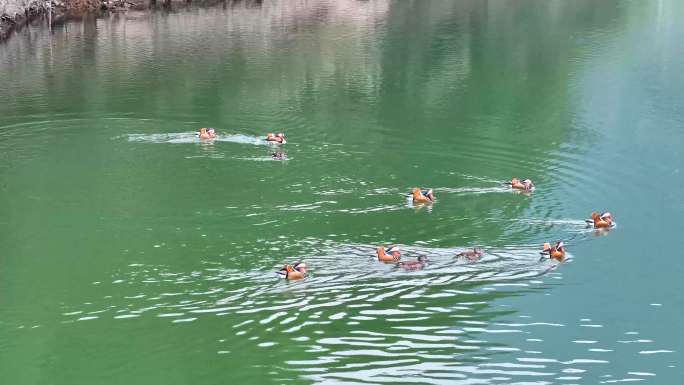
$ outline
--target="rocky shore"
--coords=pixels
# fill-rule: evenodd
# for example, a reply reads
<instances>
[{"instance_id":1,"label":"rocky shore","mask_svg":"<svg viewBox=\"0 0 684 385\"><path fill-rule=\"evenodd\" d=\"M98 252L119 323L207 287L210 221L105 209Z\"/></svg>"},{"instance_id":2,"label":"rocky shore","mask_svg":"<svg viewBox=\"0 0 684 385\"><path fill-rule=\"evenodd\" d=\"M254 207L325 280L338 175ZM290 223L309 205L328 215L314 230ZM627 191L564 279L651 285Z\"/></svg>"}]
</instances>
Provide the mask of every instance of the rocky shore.
<instances>
[{"instance_id":1,"label":"rocky shore","mask_svg":"<svg viewBox=\"0 0 684 385\"><path fill-rule=\"evenodd\" d=\"M32 22L59 23L69 18L78 18L87 13L94 13L98 15L109 12L118 12L130 9L143 9L152 8L158 5L162 7L171 7L172 0L0 0L0 42L8 38L14 30L18 30ZM185 4L193 2L190 0L174 0L175 3Z\"/></svg>"},{"instance_id":2,"label":"rocky shore","mask_svg":"<svg viewBox=\"0 0 684 385\"><path fill-rule=\"evenodd\" d=\"M7 39L13 31L18 30L30 23L43 19L47 22L53 23L62 21L69 15L75 16L90 12L98 12L102 10L114 10L127 8L134 4L129 1L121 0L110 1L104 0L0 0L0 41ZM142 0L133 0L139 2Z\"/></svg>"},{"instance_id":3,"label":"rocky shore","mask_svg":"<svg viewBox=\"0 0 684 385\"><path fill-rule=\"evenodd\" d=\"M19 28L36 18L46 13L47 1L41 0L0 0L0 41L5 40L15 28Z\"/></svg>"}]
</instances>

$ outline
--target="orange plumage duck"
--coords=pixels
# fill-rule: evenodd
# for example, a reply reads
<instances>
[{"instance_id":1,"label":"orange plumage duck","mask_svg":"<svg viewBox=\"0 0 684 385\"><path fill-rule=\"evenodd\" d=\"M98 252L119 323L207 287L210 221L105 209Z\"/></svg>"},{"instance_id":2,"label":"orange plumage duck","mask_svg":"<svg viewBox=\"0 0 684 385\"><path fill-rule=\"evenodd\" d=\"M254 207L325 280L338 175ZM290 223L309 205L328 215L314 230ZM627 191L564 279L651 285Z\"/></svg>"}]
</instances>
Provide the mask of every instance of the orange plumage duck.
<instances>
[{"instance_id":1,"label":"orange plumage duck","mask_svg":"<svg viewBox=\"0 0 684 385\"><path fill-rule=\"evenodd\" d=\"M509 183L513 189L528 191L531 191L534 187L534 185L530 179L519 180L518 178L513 177Z\"/></svg>"},{"instance_id":2,"label":"orange plumage duck","mask_svg":"<svg viewBox=\"0 0 684 385\"><path fill-rule=\"evenodd\" d=\"M419 188L414 188L412 191L412 197L413 203L429 203L434 202L434 196L433 191L432 189L422 190Z\"/></svg>"},{"instance_id":3,"label":"orange plumage duck","mask_svg":"<svg viewBox=\"0 0 684 385\"><path fill-rule=\"evenodd\" d=\"M274 143L280 143L282 144L286 143L284 134L282 133L278 133L274 134L272 133L268 133L265 139L266 141Z\"/></svg>"},{"instance_id":4,"label":"orange plumage duck","mask_svg":"<svg viewBox=\"0 0 684 385\"><path fill-rule=\"evenodd\" d=\"M296 262L292 265L288 264L284 265L277 273L283 278L290 280L298 280L302 279L306 277L306 265L302 262Z\"/></svg>"},{"instance_id":5,"label":"orange plumage duck","mask_svg":"<svg viewBox=\"0 0 684 385\"><path fill-rule=\"evenodd\" d=\"M561 262L565 259L565 250L563 241L559 241L553 246L551 246L550 243L544 243L542 254L547 255L551 258Z\"/></svg>"},{"instance_id":6,"label":"orange plumage duck","mask_svg":"<svg viewBox=\"0 0 684 385\"><path fill-rule=\"evenodd\" d=\"M197 133L199 139L205 140L210 139L214 139L216 136L215 130L212 128L200 128Z\"/></svg>"},{"instance_id":7,"label":"orange plumage duck","mask_svg":"<svg viewBox=\"0 0 684 385\"><path fill-rule=\"evenodd\" d=\"M389 246L387 249L383 246L378 247L376 252L378 260L382 262L399 262L401 255L399 249L396 245Z\"/></svg>"},{"instance_id":8,"label":"orange plumage duck","mask_svg":"<svg viewBox=\"0 0 684 385\"><path fill-rule=\"evenodd\" d=\"M591 218L585 221L590 225L597 229L608 228L612 227L614 224L612 219L612 215L608 212L605 212L599 215L598 213L592 211Z\"/></svg>"}]
</instances>

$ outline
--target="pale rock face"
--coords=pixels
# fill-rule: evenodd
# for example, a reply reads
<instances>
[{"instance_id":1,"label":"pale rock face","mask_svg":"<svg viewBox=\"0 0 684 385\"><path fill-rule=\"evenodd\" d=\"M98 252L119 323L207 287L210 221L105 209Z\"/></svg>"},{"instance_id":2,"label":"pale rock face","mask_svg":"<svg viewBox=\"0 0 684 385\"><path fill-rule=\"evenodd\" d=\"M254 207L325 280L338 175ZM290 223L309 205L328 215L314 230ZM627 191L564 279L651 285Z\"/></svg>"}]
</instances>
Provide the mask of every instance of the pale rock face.
<instances>
[{"instance_id":1,"label":"pale rock face","mask_svg":"<svg viewBox=\"0 0 684 385\"><path fill-rule=\"evenodd\" d=\"M21 26L31 18L44 12L49 6L51 0L0 0L0 41L4 40L13 29L18 26Z\"/></svg>"},{"instance_id":2,"label":"pale rock face","mask_svg":"<svg viewBox=\"0 0 684 385\"><path fill-rule=\"evenodd\" d=\"M30 3L37 3L37 1L27 0L0 0L0 15L7 15L11 17L18 13L24 13L24 10L29 7Z\"/></svg>"},{"instance_id":3,"label":"pale rock face","mask_svg":"<svg viewBox=\"0 0 684 385\"><path fill-rule=\"evenodd\" d=\"M7 15L13 18L17 14L23 14L25 10L32 6L41 5L46 5L48 1L30 0L0 0L0 15Z\"/></svg>"}]
</instances>

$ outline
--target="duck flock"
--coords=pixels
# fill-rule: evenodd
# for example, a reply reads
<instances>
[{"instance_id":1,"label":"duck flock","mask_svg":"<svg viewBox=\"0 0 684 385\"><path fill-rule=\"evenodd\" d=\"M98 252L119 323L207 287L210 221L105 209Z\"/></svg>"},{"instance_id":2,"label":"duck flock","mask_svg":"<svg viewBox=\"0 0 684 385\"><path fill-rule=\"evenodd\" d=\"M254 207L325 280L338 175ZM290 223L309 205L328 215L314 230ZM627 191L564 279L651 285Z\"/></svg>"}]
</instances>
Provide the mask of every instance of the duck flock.
<instances>
[{"instance_id":1,"label":"duck flock","mask_svg":"<svg viewBox=\"0 0 684 385\"><path fill-rule=\"evenodd\" d=\"M392 263L408 271L420 270L427 264L429 256L420 256L413 260L401 261L401 253L397 245L383 246L376 248L376 256L378 261L384 263ZM307 277L307 265L302 260L289 264L283 265L281 269L276 272L279 277L289 280L300 280ZM548 258L561 262L565 261L566 251L563 240L559 240L552 244L548 242L544 243L540 252L543 258ZM611 213L607 212L598 213L593 211L590 219L586 219L587 226L600 230L611 228L615 226ZM423 189L417 187L412 190L409 196L414 205L429 205L435 202L434 192L431 188ZM507 184L512 190L530 193L536 188L530 179L520 179L513 177ZM484 255L485 250L478 248L460 252L454 257L462 258L469 262L476 262ZM268 143L276 145L282 145L286 143L284 133L268 133L264 139ZM201 140L212 140L217 137L214 128L200 128L196 135ZM275 156L275 160L281 160Z\"/></svg>"}]
</instances>

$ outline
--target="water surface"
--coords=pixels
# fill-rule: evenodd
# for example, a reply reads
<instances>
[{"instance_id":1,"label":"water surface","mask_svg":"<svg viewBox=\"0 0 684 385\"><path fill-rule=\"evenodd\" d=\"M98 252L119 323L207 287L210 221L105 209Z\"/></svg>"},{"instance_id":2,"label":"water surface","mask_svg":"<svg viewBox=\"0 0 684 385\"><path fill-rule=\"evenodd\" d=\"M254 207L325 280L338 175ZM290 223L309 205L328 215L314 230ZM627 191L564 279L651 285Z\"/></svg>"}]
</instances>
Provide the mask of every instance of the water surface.
<instances>
[{"instance_id":1,"label":"water surface","mask_svg":"<svg viewBox=\"0 0 684 385\"><path fill-rule=\"evenodd\" d=\"M264 383L366 384L389 383L470 384L676 383L682 375L682 264L677 261L682 248L684 137L684 28L678 21L684 10L678 1L468 1L265 1L260 6L242 5L161 13L135 13L69 23L50 31L32 26L0 47L0 377L13 384L173 384ZM373 260L375 246L399 243L406 260L428 254L431 262L421 271L408 271ZM305 259L311 274L304 282L284 282L273 274L284 262ZM542 242L565 239L570 259L561 265L538 259ZM585 229L583 220L593 211L611 210L619 225L608 233ZM433 186L438 201L429 206L412 206L404 196L414 186ZM531 194L515 194L501 184L512 176L532 178L538 188ZM455 258L457 252L476 246L487 250L481 262L471 263ZM200 143L192 133L200 126L217 128L218 140ZM286 131L288 144L268 146L259 139L273 131Z\"/></svg>"}]
</instances>

